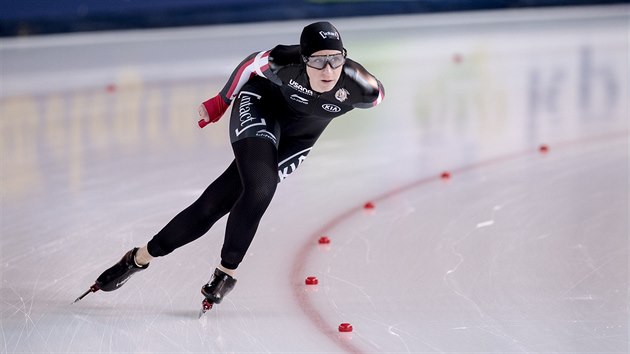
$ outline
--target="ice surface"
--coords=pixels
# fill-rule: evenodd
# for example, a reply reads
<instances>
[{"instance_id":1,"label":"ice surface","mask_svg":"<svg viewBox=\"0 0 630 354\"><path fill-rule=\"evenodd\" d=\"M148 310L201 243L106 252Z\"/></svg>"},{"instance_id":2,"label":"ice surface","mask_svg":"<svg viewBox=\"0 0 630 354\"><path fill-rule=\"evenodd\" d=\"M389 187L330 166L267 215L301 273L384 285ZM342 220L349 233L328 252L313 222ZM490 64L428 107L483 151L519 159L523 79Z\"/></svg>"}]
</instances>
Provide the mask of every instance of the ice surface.
<instances>
[{"instance_id":1,"label":"ice surface","mask_svg":"<svg viewBox=\"0 0 630 354\"><path fill-rule=\"evenodd\" d=\"M202 288L217 263L225 224L221 221L203 238L154 263L116 292L91 294L76 305L70 303L127 250L145 242L204 189L231 161L226 119L201 131L196 125L196 105L218 91L232 69L247 53L295 42L306 21L196 28L2 39L1 146L2 155L0 351L4 353L185 353L189 352L294 353L628 353L628 6L602 7L334 20L351 55L384 82L387 98L373 110L356 110L332 123L300 170L282 183L238 274L238 285L224 302L198 320ZM355 332L342 335L336 331L341 322L351 322ZM318 276L319 286L305 286L306 276ZM316 244L322 234L330 237L331 245ZM452 174L448 181L438 178L444 170ZM362 209L367 200L375 204L374 210ZM539 153L539 144L548 144L549 152Z\"/></svg>"}]
</instances>

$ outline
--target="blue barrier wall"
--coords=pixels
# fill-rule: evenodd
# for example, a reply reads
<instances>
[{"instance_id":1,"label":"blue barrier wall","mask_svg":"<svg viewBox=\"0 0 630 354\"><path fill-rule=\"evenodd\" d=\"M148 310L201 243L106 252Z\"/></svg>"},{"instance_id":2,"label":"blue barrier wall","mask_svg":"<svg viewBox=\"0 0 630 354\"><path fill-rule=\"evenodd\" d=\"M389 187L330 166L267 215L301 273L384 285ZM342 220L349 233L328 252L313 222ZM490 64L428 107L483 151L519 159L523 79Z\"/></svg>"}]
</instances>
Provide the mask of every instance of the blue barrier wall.
<instances>
[{"instance_id":1,"label":"blue barrier wall","mask_svg":"<svg viewBox=\"0 0 630 354\"><path fill-rule=\"evenodd\" d=\"M12 36L79 31L90 31L120 29L165 27L296 19L305 18L335 18L339 17L412 13L474 10L542 6L582 5L610 3L624 3L629 1L609 0L418 0L391 0L387 1L363 0L106 0L3 0L0 4L0 36Z\"/></svg>"}]
</instances>

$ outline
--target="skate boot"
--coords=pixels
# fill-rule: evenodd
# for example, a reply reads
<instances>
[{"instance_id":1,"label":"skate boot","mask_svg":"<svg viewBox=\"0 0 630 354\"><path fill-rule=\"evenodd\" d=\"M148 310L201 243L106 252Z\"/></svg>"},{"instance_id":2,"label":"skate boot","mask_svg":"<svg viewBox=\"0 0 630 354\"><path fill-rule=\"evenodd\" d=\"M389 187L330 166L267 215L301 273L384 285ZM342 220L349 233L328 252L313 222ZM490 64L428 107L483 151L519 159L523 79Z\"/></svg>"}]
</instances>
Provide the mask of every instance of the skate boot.
<instances>
[{"instance_id":1,"label":"skate boot","mask_svg":"<svg viewBox=\"0 0 630 354\"><path fill-rule=\"evenodd\" d=\"M201 315L212 308L213 304L219 304L223 299L234 287L237 281L236 279L220 270L217 268L209 282L201 288L201 292L205 297L202 304L202 310Z\"/></svg>"},{"instance_id":2,"label":"skate boot","mask_svg":"<svg viewBox=\"0 0 630 354\"><path fill-rule=\"evenodd\" d=\"M149 264L141 266L137 265L135 261L135 256L139 248L134 248L126 253L119 262L102 273L91 287L74 301L74 304L90 293L102 290L107 292L115 290L119 288L126 283L129 278L135 273L148 268Z\"/></svg>"},{"instance_id":3,"label":"skate boot","mask_svg":"<svg viewBox=\"0 0 630 354\"><path fill-rule=\"evenodd\" d=\"M115 290L119 288L126 283L133 274L144 269L148 268L149 264L142 266L137 265L135 261L135 256L139 248L134 248L126 253L119 262L102 273L96 280L95 284L99 289L107 292Z\"/></svg>"}]
</instances>

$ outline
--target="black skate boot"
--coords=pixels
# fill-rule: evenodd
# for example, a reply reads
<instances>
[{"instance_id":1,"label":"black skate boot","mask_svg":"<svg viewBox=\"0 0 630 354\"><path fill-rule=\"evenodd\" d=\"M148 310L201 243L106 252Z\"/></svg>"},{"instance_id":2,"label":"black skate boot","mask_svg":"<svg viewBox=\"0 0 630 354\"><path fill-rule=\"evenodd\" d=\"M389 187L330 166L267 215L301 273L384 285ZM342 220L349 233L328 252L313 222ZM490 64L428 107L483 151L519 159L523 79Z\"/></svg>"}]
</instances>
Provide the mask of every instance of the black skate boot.
<instances>
[{"instance_id":1,"label":"black skate boot","mask_svg":"<svg viewBox=\"0 0 630 354\"><path fill-rule=\"evenodd\" d=\"M149 264L142 266L138 266L135 261L135 256L139 248L134 248L126 253L119 262L102 273L96 280L95 284L99 289L107 292L115 290L119 288L126 283L133 274L144 269L148 268Z\"/></svg>"},{"instance_id":2,"label":"black skate boot","mask_svg":"<svg viewBox=\"0 0 630 354\"><path fill-rule=\"evenodd\" d=\"M202 287L201 292L205 297L205 298L202 304L202 309L201 315L212 308L213 304L219 304L223 299L234 287L237 281L236 279L217 268L214 273L210 281Z\"/></svg>"},{"instance_id":3,"label":"black skate boot","mask_svg":"<svg viewBox=\"0 0 630 354\"><path fill-rule=\"evenodd\" d=\"M148 268L149 264L138 266L135 262L135 256L139 248L134 248L126 253L119 262L102 273L91 287L74 301L75 303L84 298L87 294L101 290L108 292L119 288L126 283L129 278L135 273Z\"/></svg>"}]
</instances>

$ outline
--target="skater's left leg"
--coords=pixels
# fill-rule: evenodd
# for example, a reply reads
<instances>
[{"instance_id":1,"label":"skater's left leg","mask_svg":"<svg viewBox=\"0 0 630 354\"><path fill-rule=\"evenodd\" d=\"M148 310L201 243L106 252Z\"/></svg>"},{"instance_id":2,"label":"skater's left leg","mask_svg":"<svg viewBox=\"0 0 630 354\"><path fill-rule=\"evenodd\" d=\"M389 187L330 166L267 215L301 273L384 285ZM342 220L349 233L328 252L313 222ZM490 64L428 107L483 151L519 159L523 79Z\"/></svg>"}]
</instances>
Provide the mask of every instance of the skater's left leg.
<instances>
[{"instance_id":1,"label":"skater's left leg","mask_svg":"<svg viewBox=\"0 0 630 354\"><path fill-rule=\"evenodd\" d=\"M201 291L205 298L202 313L208 310L213 304L220 303L225 296L232 290L236 283L234 276L236 269L243 259L254 237L261 219L272 199L277 187L278 178L277 167L277 150L274 144L269 140L255 137L251 137L236 141L232 144L241 179L242 192L230 212L227 222L225 238L221 254L221 263L214 272L209 282L202 287Z\"/></svg>"},{"instance_id":2,"label":"skater's left leg","mask_svg":"<svg viewBox=\"0 0 630 354\"><path fill-rule=\"evenodd\" d=\"M276 192L277 184L297 169L306 158L316 141L319 134L314 134L314 137L297 139L289 137L281 140L278 149L272 140L254 137L238 140L232 144L243 188L242 193L232 209L228 218L225 239L221 255L221 264L219 269L230 276L234 276L234 271L241 262L254 237L261 219Z\"/></svg>"},{"instance_id":3,"label":"skater's left leg","mask_svg":"<svg viewBox=\"0 0 630 354\"><path fill-rule=\"evenodd\" d=\"M241 262L254 237L261 219L276 191L278 179L277 164L277 149L270 140L252 137L237 141L232 144L242 184L242 192L230 212L227 222L224 244L221 253L221 265L228 270L235 270Z\"/></svg>"}]
</instances>

